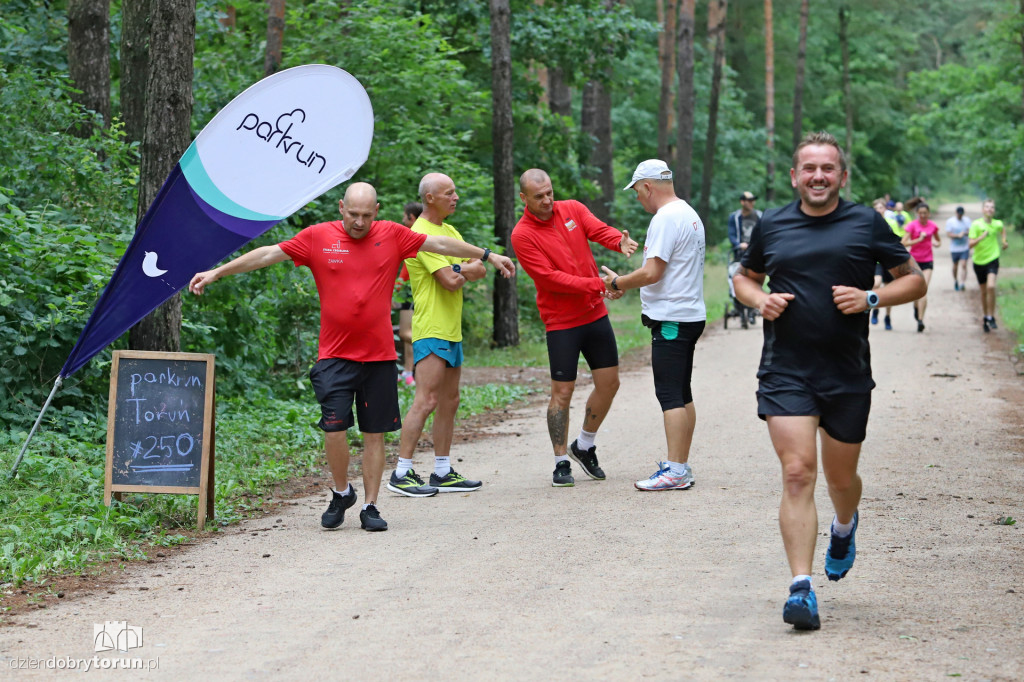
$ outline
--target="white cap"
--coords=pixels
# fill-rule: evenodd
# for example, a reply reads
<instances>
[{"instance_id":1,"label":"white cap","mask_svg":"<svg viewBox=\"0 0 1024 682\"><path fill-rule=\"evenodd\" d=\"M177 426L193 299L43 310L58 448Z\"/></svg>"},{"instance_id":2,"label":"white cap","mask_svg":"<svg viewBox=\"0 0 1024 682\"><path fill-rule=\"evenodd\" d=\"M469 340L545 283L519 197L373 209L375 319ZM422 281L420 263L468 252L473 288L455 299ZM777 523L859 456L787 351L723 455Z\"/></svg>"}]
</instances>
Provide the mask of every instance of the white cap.
<instances>
[{"instance_id":1,"label":"white cap","mask_svg":"<svg viewBox=\"0 0 1024 682\"><path fill-rule=\"evenodd\" d=\"M669 180L673 178L673 172L664 161L656 159L648 159L639 164L633 174L631 182L623 190L628 190L632 188L636 182L642 179L663 180Z\"/></svg>"}]
</instances>

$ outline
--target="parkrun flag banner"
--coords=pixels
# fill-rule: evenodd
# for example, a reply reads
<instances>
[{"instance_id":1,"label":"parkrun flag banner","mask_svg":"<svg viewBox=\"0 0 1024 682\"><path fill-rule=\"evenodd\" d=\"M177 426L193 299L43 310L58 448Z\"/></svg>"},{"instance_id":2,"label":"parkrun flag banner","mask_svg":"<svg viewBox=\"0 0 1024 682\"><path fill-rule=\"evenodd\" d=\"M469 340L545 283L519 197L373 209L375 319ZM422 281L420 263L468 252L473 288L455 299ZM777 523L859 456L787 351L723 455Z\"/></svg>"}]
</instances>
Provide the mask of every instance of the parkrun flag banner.
<instances>
[{"instance_id":1,"label":"parkrun flag banner","mask_svg":"<svg viewBox=\"0 0 1024 682\"><path fill-rule=\"evenodd\" d=\"M120 335L187 285L194 273L208 270L234 251L336 185L352 177L368 157L373 133L373 110L365 90L355 78L339 68L325 65L306 65L279 72L251 86L222 109L191 144L168 177L136 229L135 234L59 375L67 378Z\"/></svg>"}]
</instances>

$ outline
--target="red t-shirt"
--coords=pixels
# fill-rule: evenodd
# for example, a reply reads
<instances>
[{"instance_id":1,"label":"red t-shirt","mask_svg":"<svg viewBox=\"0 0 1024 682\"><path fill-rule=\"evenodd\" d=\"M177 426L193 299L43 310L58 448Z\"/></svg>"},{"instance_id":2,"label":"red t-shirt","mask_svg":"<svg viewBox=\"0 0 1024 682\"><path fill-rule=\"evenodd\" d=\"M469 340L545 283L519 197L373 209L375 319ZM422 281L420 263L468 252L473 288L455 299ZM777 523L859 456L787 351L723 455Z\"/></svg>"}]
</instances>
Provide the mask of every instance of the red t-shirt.
<instances>
[{"instance_id":1,"label":"red t-shirt","mask_svg":"<svg viewBox=\"0 0 1024 682\"><path fill-rule=\"evenodd\" d=\"M541 318L549 332L588 324L608 314L602 293L605 289L588 242L594 242L619 252L622 233L596 218L582 203L574 200L554 201L552 219L542 222L527 209L513 230L511 240L517 259L535 284L537 292L536 299Z\"/></svg>"},{"instance_id":2,"label":"red t-shirt","mask_svg":"<svg viewBox=\"0 0 1024 682\"><path fill-rule=\"evenodd\" d=\"M361 362L393 360L397 358L390 319L391 297L396 273L404 258L415 257L427 236L413 232L403 225L389 221L374 221L369 232L361 239L352 239L344 229L342 221L332 221L307 227L291 239L278 244L297 266L307 266L312 271L320 299L321 311L318 359L337 358Z\"/></svg>"}]
</instances>

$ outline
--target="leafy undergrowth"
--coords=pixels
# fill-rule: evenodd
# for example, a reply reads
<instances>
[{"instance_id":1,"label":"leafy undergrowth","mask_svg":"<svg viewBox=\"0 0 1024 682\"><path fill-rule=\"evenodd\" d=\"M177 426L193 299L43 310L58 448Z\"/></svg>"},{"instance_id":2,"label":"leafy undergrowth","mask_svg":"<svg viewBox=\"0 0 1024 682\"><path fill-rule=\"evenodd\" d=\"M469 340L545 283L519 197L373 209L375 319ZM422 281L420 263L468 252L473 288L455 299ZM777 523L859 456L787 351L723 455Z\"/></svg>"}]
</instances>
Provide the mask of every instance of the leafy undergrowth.
<instances>
[{"instance_id":1,"label":"leafy undergrowth","mask_svg":"<svg viewBox=\"0 0 1024 682\"><path fill-rule=\"evenodd\" d=\"M60 413L36 436L14 480L6 477L27 434L23 431L0 432L0 558L0 587L21 586L25 581L38 583L48 576L82 572L107 561L144 559L152 546L172 546L189 540L196 523L198 496L125 493L123 500L108 507L103 504L106 423L77 411L69 429L68 414ZM217 441L215 487L215 525L210 531L262 513L271 502L273 486L301 477L322 472L322 434L314 425L319 417L318 407L312 402L251 398L220 400L217 407ZM460 419L512 404L527 397L531 389L511 384L463 386ZM403 387L399 393L403 415L412 401L413 390ZM352 428L349 437L357 453L362 440ZM398 432L387 437L390 444L397 444Z\"/></svg>"}]
</instances>

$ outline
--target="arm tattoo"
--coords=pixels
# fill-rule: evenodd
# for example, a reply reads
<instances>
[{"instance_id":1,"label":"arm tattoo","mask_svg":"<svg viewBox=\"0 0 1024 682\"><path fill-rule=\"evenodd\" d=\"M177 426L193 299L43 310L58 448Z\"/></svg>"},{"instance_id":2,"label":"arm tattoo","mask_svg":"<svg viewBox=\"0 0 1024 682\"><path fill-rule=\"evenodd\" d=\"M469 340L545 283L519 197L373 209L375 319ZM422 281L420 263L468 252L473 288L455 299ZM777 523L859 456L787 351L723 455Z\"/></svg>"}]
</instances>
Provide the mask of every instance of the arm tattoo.
<instances>
[{"instance_id":1,"label":"arm tattoo","mask_svg":"<svg viewBox=\"0 0 1024 682\"><path fill-rule=\"evenodd\" d=\"M552 444L556 449L565 447L567 443L569 412L569 408L553 408L549 407L547 414L547 419L549 434Z\"/></svg>"},{"instance_id":2,"label":"arm tattoo","mask_svg":"<svg viewBox=\"0 0 1024 682\"><path fill-rule=\"evenodd\" d=\"M893 275L894 279L909 275L915 275L923 278L923 272L913 259L909 259L895 268L890 269L890 273Z\"/></svg>"}]
</instances>

